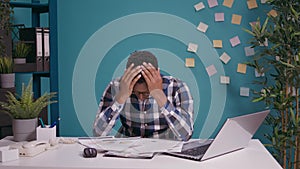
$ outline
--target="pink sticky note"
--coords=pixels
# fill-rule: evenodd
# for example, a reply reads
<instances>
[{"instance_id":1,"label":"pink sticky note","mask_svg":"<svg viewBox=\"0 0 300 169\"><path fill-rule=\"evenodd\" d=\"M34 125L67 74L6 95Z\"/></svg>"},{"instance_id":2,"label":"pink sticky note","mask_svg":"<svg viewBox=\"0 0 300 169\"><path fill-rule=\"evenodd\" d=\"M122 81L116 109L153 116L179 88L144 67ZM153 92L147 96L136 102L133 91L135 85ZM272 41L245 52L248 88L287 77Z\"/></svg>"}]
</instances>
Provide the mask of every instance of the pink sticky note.
<instances>
[{"instance_id":1,"label":"pink sticky note","mask_svg":"<svg viewBox=\"0 0 300 169\"><path fill-rule=\"evenodd\" d=\"M218 6L218 1L216 0L209 0L207 1L210 8L212 8L216 6Z\"/></svg>"},{"instance_id":2,"label":"pink sticky note","mask_svg":"<svg viewBox=\"0 0 300 169\"><path fill-rule=\"evenodd\" d=\"M215 20L216 22L220 22L224 21L224 13L215 13Z\"/></svg>"},{"instance_id":3,"label":"pink sticky note","mask_svg":"<svg viewBox=\"0 0 300 169\"><path fill-rule=\"evenodd\" d=\"M232 47L234 47L240 44L241 43L239 38L240 37L236 36L230 39L230 44L231 42Z\"/></svg>"},{"instance_id":4,"label":"pink sticky note","mask_svg":"<svg viewBox=\"0 0 300 169\"><path fill-rule=\"evenodd\" d=\"M207 67L206 66L206 70L209 76L210 77L217 73L217 71L214 65L211 65Z\"/></svg>"}]
</instances>

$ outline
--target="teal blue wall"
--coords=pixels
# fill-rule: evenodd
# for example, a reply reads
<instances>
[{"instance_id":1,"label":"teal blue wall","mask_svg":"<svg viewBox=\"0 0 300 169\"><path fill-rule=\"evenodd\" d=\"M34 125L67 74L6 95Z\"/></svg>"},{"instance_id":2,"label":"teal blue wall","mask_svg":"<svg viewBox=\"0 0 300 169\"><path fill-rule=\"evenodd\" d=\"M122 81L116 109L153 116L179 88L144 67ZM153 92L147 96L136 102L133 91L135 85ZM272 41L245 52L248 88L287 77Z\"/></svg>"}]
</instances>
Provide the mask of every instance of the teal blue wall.
<instances>
[{"instance_id":1,"label":"teal blue wall","mask_svg":"<svg viewBox=\"0 0 300 169\"><path fill-rule=\"evenodd\" d=\"M249 46L248 42L250 37L242 28L250 29L249 22L254 22L258 17L265 19L268 6L257 1L259 8L249 10L245 1L236 0L231 8L223 6L223 0L218 0L219 6L212 8L208 7L207 1L203 1L206 9L196 12L193 6L201 1L197 0L116 0L105 1L101 0L65 0L57 2L58 45L59 97L60 127L60 134L66 136L76 136L91 135L93 121L95 117L101 95L108 82L114 77L121 75L128 55L135 50L148 49L157 55L162 72L176 76L187 82L191 89L195 100L195 131L193 137L213 137L226 118L258 111L264 109L263 105L251 102L252 94L248 97L241 97L239 93L240 87L256 88L252 84L254 78L254 69L248 68L246 74L237 73L237 64L248 61L252 58L245 56L244 47ZM194 54L186 51L188 42L197 42L199 46L198 52ZM196 62L196 67L187 69L184 65L184 59L191 56ZM215 65L218 73L211 77L207 75L205 68L211 64ZM240 25L231 24L231 14L243 15L242 21ZM228 53L232 59L227 65L223 64L218 57L224 52ZM218 12L225 12L225 22L214 22L214 14ZM230 85L219 84L219 75L231 76ZM195 29L200 21L209 25L207 32L203 33ZM238 35L242 43L235 47L231 47L229 39ZM223 48L219 49L212 48L212 40L223 40ZM262 137L263 129L260 129L256 137Z\"/></svg>"},{"instance_id":2,"label":"teal blue wall","mask_svg":"<svg viewBox=\"0 0 300 169\"><path fill-rule=\"evenodd\" d=\"M101 95L108 82L114 77L121 75L128 55L135 50L148 49L157 55L162 72L176 76L187 82L190 87L195 100L195 131L193 137L213 137L224 122L226 118L250 113L264 109L264 105L251 102L252 94L248 97L239 96L240 87L257 88L251 83L255 78L253 69L248 68L246 74L236 73L237 64L250 60L252 56L245 56L244 47L249 46L248 42L250 37L242 28L250 29L249 22L255 21L258 17L265 19L268 6L257 1L259 8L249 10L245 1L235 0L232 8L222 6L223 0L218 0L219 5L213 8L209 8L206 0L204 1L205 9L196 12L193 6L201 1L197 0L105 0L62 0L57 2L57 10L58 68L59 112L61 120L59 129L62 136L82 136L91 135L93 121L95 117ZM30 26L32 17L26 9L21 9L15 12L19 20ZM197 54L186 51L188 42L198 43L199 47ZM231 14L243 15L242 21L240 25L231 24ZM211 64L215 65L218 73L209 78L205 68ZM232 59L228 64L223 64L218 57L224 52L228 53ZM214 22L214 14L218 12L225 12L225 22ZM196 62L196 67L188 68L184 66L185 58L194 58ZM201 21L210 26L205 34L195 29ZM229 39L238 35L242 43L235 47L231 47ZM230 85L220 84L219 79L221 75L230 76ZM212 40L223 40L223 48L217 49L212 47ZM262 126L255 137L262 138L266 128ZM42 24L47 26L47 15L42 16ZM28 79L29 75L20 75L17 79L23 79ZM45 79L44 88L48 88L48 79Z\"/></svg>"}]
</instances>

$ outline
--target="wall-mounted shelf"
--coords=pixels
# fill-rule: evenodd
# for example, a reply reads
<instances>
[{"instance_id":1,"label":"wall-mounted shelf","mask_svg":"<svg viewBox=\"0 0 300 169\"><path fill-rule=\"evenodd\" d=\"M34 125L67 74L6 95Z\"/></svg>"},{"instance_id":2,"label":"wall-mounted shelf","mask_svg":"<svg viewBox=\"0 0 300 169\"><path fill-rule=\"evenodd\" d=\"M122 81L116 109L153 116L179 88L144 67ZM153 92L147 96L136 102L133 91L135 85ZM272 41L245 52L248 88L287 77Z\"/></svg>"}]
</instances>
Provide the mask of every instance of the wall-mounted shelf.
<instances>
[{"instance_id":1,"label":"wall-mounted shelf","mask_svg":"<svg viewBox=\"0 0 300 169\"><path fill-rule=\"evenodd\" d=\"M30 3L20 2L10 2L10 5L13 7L27 8L31 8L34 12L39 13L48 13L49 11L49 7L48 3L42 3L34 2Z\"/></svg>"}]
</instances>

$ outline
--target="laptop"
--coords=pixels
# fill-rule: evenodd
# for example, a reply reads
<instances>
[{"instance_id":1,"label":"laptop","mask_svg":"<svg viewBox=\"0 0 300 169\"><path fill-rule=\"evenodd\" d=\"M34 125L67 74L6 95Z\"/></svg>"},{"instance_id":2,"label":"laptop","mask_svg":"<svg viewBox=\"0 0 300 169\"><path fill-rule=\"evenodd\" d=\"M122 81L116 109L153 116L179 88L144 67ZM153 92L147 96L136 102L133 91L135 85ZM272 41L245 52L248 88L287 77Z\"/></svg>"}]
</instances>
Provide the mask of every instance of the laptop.
<instances>
[{"instance_id":1,"label":"laptop","mask_svg":"<svg viewBox=\"0 0 300 169\"><path fill-rule=\"evenodd\" d=\"M178 157L199 161L201 161L209 159L229 153L235 151L245 148L248 144L251 139L266 117L269 114L270 110L266 110L264 111L258 112L250 114L240 116L232 118L228 118L214 139L202 140L201 139L193 140L184 143L183 147L181 152L166 152L166 154Z\"/></svg>"}]
</instances>

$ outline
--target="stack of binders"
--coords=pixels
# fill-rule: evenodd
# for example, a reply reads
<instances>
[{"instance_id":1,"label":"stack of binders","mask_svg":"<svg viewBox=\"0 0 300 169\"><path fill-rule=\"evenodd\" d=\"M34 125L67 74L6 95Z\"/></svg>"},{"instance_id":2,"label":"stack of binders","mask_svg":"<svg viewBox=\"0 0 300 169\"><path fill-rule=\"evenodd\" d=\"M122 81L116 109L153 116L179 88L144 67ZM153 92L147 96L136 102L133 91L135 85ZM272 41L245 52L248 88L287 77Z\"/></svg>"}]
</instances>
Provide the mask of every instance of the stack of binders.
<instances>
[{"instance_id":1,"label":"stack of binders","mask_svg":"<svg viewBox=\"0 0 300 169\"><path fill-rule=\"evenodd\" d=\"M35 27L33 28L23 28L19 30L19 37L21 41L23 41L31 46L31 52L27 57L26 59L27 63L36 63L36 69L34 69L38 72L49 72L50 54L50 47L49 28Z\"/></svg>"}]
</instances>

